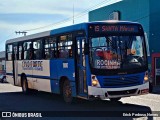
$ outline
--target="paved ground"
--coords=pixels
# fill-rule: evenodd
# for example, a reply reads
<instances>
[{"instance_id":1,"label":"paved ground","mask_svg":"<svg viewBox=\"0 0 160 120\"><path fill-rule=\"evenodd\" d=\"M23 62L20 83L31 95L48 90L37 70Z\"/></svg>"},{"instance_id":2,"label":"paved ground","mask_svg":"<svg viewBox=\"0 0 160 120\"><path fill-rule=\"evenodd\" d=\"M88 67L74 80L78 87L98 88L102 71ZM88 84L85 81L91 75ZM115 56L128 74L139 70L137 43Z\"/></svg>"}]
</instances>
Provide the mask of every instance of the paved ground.
<instances>
[{"instance_id":1,"label":"paved ground","mask_svg":"<svg viewBox=\"0 0 160 120\"><path fill-rule=\"evenodd\" d=\"M95 120L102 120L100 119L106 120L110 119L125 120L156 120L160 119L160 118L154 117L119 117L109 117L100 117L102 115L104 115L104 113L112 115L112 116L117 115L117 111L124 111L126 112L131 111L131 113L136 113L137 111L141 114L143 114L143 110L144 111L148 113L154 113L154 111L160 111L160 97L160 93L157 89L155 90L154 88L154 93L146 95L130 97L128 98L122 98L120 102L116 103L113 103L107 100L105 101L94 101L78 100L77 103L72 104L68 104L64 103L60 95L50 94L51 93L37 92L33 92L33 93L29 95L25 95L21 92L21 88L13 86L7 83L0 83L0 111L19 111L23 112L28 111L41 111L39 112L46 111L56 111L55 113L51 112L52 116L54 114L61 115L61 117L45 118L40 118L43 119L58 119L63 120L65 114L76 115L76 114L80 115L85 116L84 111L91 116L87 117L80 117L76 118L70 117L64 118L69 120L71 119L74 120L90 119ZM92 113L93 115L94 116L99 116L99 117L92 117ZM90 111L94 111L93 113L88 112ZM79 111L77 112L73 112L74 111ZM57 112L58 111L62 111L61 112ZM72 111L72 112L68 112L68 111ZM10 120L9 117L8 120Z\"/></svg>"}]
</instances>

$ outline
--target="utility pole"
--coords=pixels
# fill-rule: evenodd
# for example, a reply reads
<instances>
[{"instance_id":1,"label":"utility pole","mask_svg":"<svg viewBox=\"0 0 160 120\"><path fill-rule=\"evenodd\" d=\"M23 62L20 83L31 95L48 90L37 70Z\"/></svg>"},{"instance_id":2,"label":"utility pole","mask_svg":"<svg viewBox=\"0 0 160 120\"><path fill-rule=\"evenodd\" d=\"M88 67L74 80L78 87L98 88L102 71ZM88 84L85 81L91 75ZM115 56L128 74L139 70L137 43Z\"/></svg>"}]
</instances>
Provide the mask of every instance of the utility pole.
<instances>
[{"instance_id":1,"label":"utility pole","mask_svg":"<svg viewBox=\"0 0 160 120\"><path fill-rule=\"evenodd\" d=\"M75 4L75 0L73 0L73 25L75 21L74 20L74 12Z\"/></svg>"},{"instance_id":2,"label":"utility pole","mask_svg":"<svg viewBox=\"0 0 160 120\"><path fill-rule=\"evenodd\" d=\"M15 31L16 34L23 34L25 37L27 32L25 31Z\"/></svg>"}]
</instances>

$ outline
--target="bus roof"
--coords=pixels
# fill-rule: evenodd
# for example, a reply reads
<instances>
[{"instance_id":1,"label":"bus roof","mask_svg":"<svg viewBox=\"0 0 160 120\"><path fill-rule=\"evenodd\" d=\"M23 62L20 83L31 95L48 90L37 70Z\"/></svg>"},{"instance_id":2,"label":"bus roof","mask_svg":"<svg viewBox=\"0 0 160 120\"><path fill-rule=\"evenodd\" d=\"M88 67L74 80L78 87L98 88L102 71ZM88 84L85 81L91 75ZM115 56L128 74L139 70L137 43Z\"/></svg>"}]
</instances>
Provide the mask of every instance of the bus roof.
<instances>
[{"instance_id":1,"label":"bus roof","mask_svg":"<svg viewBox=\"0 0 160 120\"><path fill-rule=\"evenodd\" d=\"M59 34L69 32L75 31L82 30L86 29L87 31L88 25L93 24L105 24L103 23L108 24L115 24L113 23L120 24L139 24L135 22L126 21L122 21L110 20L106 20L108 21L103 21L89 22L77 24L65 27L55 29L47 31L34 34L25 36L24 37L20 37L7 40L6 43L6 44L11 43L17 42L30 40L33 39L45 37L47 36Z\"/></svg>"}]
</instances>

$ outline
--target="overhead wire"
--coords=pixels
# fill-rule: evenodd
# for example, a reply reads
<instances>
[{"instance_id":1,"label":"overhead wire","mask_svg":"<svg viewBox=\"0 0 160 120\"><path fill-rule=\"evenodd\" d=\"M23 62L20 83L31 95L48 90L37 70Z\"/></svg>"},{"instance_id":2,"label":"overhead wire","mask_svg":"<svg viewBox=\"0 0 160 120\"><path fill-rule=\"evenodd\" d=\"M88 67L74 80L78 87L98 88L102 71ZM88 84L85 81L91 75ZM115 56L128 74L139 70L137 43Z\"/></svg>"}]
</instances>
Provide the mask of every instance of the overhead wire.
<instances>
[{"instance_id":1,"label":"overhead wire","mask_svg":"<svg viewBox=\"0 0 160 120\"><path fill-rule=\"evenodd\" d=\"M41 29L49 27L54 26L65 23L69 21L72 21L73 20L73 16L72 16L70 17L69 17L58 22L49 24L44 26L31 29L21 30L24 31L28 31L26 32L31 31ZM75 15L74 14L74 19L81 17L87 14L88 14L88 12L95 8L104 4L104 3L108 3L112 1L113 0L105 0L101 2L83 11Z\"/></svg>"},{"instance_id":2,"label":"overhead wire","mask_svg":"<svg viewBox=\"0 0 160 120\"><path fill-rule=\"evenodd\" d=\"M98 7L102 5L106 2L106 4L113 1L109 0L105 0L101 2L83 11L75 15L74 18L78 18L85 15L85 14L89 14L87 13L92 10L94 8ZM55 26L56 25L63 24L64 23L72 20L73 16L65 19L64 19L61 21L54 23L44 26L36 28L25 30L21 30L24 31L28 31L26 32L31 31L41 29L48 27L50 27L54 25ZM149 15L143 16L140 18L133 20L134 21L138 21L142 19L144 19L150 16L150 13ZM13 33L12 34L4 38L9 38ZM1 40L0 41L5 40L3 39Z\"/></svg>"},{"instance_id":3,"label":"overhead wire","mask_svg":"<svg viewBox=\"0 0 160 120\"><path fill-rule=\"evenodd\" d=\"M90 7L91 8L86 9L83 11L75 15L74 18L75 19L85 15L89 13L88 12L95 8L100 6L104 4L105 2L108 3L113 1L111 0L105 0L97 4ZM73 16L69 17L58 22L47 25L40 27L35 28L26 30L21 30L23 31L27 31L27 32L31 31L45 28L50 27L54 25L54 26L65 23L72 20L73 18ZM15 34L11 33L9 36L2 38L0 38L0 42L7 39L12 35L12 36Z\"/></svg>"}]
</instances>

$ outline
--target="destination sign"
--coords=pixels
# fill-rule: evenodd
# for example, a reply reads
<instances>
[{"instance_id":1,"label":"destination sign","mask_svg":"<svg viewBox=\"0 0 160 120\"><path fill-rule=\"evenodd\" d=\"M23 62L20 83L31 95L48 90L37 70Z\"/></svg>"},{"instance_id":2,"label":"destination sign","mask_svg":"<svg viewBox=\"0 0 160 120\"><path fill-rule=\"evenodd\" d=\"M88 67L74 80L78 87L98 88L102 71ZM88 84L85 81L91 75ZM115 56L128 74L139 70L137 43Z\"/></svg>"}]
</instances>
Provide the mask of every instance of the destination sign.
<instances>
[{"instance_id":1,"label":"destination sign","mask_svg":"<svg viewBox=\"0 0 160 120\"><path fill-rule=\"evenodd\" d=\"M135 25L90 25L89 27L89 31L92 32L97 33L110 32L114 32L129 33L135 33L139 32L140 27Z\"/></svg>"}]
</instances>

